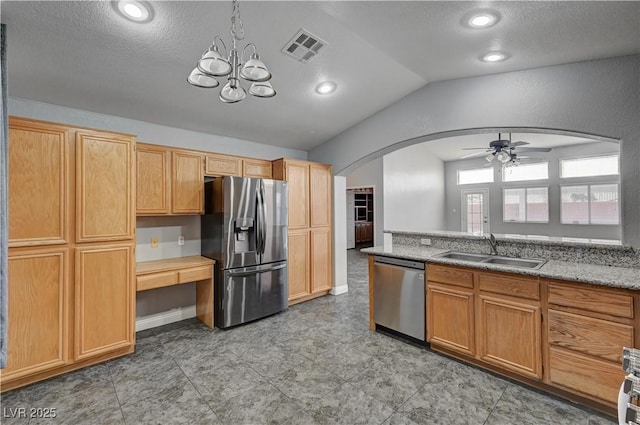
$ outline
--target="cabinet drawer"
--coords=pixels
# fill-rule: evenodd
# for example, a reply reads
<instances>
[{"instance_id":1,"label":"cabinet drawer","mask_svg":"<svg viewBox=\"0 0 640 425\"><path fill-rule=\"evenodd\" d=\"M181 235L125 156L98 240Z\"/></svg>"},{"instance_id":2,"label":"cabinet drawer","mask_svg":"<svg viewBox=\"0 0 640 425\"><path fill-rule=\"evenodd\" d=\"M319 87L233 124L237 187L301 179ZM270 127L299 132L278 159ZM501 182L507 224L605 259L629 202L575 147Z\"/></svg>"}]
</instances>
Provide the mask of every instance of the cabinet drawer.
<instances>
[{"instance_id":1,"label":"cabinet drawer","mask_svg":"<svg viewBox=\"0 0 640 425\"><path fill-rule=\"evenodd\" d=\"M210 154L206 156L205 171L205 175L242 176L242 159L237 157L222 155L214 155Z\"/></svg>"},{"instance_id":2,"label":"cabinet drawer","mask_svg":"<svg viewBox=\"0 0 640 425\"><path fill-rule=\"evenodd\" d=\"M634 347L634 334L632 326L607 321L549 309L548 332L549 344L554 345L614 362L620 363L622 347Z\"/></svg>"},{"instance_id":3,"label":"cabinet drawer","mask_svg":"<svg viewBox=\"0 0 640 425\"><path fill-rule=\"evenodd\" d=\"M142 291L176 284L178 281L178 277L176 272L163 272L161 273L156 273L137 277L137 291Z\"/></svg>"},{"instance_id":4,"label":"cabinet drawer","mask_svg":"<svg viewBox=\"0 0 640 425\"><path fill-rule=\"evenodd\" d=\"M479 289L483 291L507 295L526 299L539 300L540 296L539 283L537 278L522 278L486 273L478 273L478 281Z\"/></svg>"},{"instance_id":5,"label":"cabinet drawer","mask_svg":"<svg viewBox=\"0 0 640 425\"><path fill-rule=\"evenodd\" d=\"M619 388L624 378L625 374L619 364L594 359L559 349L550 348L550 382L613 404L617 404Z\"/></svg>"},{"instance_id":6,"label":"cabinet drawer","mask_svg":"<svg viewBox=\"0 0 640 425\"><path fill-rule=\"evenodd\" d=\"M593 289L585 287L581 287L549 284L548 299L549 304L554 304L576 308L620 317L633 318L633 299L631 295L604 290Z\"/></svg>"},{"instance_id":7,"label":"cabinet drawer","mask_svg":"<svg viewBox=\"0 0 640 425\"><path fill-rule=\"evenodd\" d=\"M426 268L427 270L427 279L430 281L444 283L469 288L473 288L473 272L467 270L454 267L443 266L431 264L428 264Z\"/></svg>"},{"instance_id":8,"label":"cabinet drawer","mask_svg":"<svg viewBox=\"0 0 640 425\"><path fill-rule=\"evenodd\" d=\"M185 283L207 279L211 278L213 273L213 266L203 266L202 267L198 267L179 271L179 276L178 283Z\"/></svg>"}]
</instances>

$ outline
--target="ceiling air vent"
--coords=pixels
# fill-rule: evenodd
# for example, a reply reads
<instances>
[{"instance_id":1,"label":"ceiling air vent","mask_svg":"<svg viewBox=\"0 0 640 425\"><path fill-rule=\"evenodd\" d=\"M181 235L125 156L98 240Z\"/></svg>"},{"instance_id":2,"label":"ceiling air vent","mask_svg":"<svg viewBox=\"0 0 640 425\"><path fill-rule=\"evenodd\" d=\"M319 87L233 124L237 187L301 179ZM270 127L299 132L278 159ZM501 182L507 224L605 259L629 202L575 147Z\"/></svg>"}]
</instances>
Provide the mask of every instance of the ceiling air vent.
<instances>
[{"instance_id":1,"label":"ceiling air vent","mask_svg":"<svg viewBox=\"0 0 640 425\"><path fill-rule=\"evenodd\" d=\"M327 42L312 34L308 31L302 28L283 48L281 51L301 62L306 63L308 62L318 55L322 48L327 45Z\"/></svg>"}]
</instances>

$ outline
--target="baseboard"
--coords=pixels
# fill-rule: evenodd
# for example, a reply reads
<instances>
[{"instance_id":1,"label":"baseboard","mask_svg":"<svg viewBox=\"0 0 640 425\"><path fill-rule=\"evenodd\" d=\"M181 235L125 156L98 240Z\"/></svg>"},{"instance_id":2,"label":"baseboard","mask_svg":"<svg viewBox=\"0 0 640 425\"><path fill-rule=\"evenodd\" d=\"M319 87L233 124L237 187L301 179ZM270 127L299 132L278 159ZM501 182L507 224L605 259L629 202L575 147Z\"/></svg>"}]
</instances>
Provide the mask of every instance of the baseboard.
<instances>
[{"instance_id":1,"label":"baseboard","mask_svg":"<svg viewBox=\"0 0 640 425\"><path fill-rule=\"evenodd\" d=\"M346 284L338 286L332 288L329 292L332 295L340 295L348 292L348 285Z\"/></svg>"},{"instance_id":2,"label":"baseboard","mask_svg":"<svg viewBox=\"0 0 640 425\"><path fill-rule=\"evenodd\" d=\"M136 332L176 322L190 318L196 317L196 305L178 308L168 311L150 315L136 318Z\"/></svg>"}]
</instances>

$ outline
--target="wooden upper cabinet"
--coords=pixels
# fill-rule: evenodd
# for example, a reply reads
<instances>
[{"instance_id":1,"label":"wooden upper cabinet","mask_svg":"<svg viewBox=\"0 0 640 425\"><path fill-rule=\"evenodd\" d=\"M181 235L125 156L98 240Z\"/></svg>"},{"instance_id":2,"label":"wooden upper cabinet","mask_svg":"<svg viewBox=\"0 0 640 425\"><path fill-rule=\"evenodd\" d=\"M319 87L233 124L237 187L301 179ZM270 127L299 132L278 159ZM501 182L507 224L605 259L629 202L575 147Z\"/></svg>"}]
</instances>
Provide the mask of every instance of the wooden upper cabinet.
<instances>
[{"instance_id":1,"label":"wooden upper cabinet","mask_svg":"<svg viewBox=\"0 0 640 425\"><path fill-rule=\"evenodd\" d=\"M309 175L308 163L303 161L287 160L278 160L274 165L274 178L288 181L288 228L292 229L309 227Z\"/></svg>"},{"instance_id":2,"label":"wooden upper cabinet","mask_svg":"<svg viewBox=\"0 0 640 425\"><path fill-rule=\"evenodd\" d=\"M242 166L242 158L228 155L208 154L206 156L205 171L205 175L214 176L242 176L243 171Z\"/></svg>"},{"instance_id":3,"label":"wooden upper cabinet","mask_svg":"<svg viewBox=\"0 0 640 425\"><path fill-rule=\"evenodd\" d=\"M63 244L68 242L69 216L69 167L68 154L69 132L67 127L12 117L9 122L8 165L9 163L8 188L10 201L8 207L8 239L9 247L52 244Z\"/></svg>"},{"instance_id":4,"label":"wooden upper cabinet","mask_svg":"<svg viewBox=\"0 0 640 425\"><path fill-rule=\"evenodd\" d=\"M168 149L160 147L144 145L138 143L136 149L137 168L136 169L136 215L147 215L170 214L170 190L171 186L169 182L171 161L170 152Z\"/></svg>"},{"instance_id":5,"label":"wooden upper cabinet","mask_svg":"<svg viewBox=\"0 0 640 425\"><path fill-rule=\"evenodd\" d=\"M203 171L203 155L199 153L186 151L172 151L172 213L177 214L204 214L203 189L204 182Z\"/></svg>"},{"instance_id":6,"label":"wooden upper cabinet","mask_svg":"<svg viewBox=\"0 0 640 425\"><path fill-rule=\"evenodd\" d=\"M262 178L271 179L273 176L272 169L272 165L271 161L255 159L244 159L242 165L243 169L242 174L246 177Z\"/></svg>"},{"instance_id":7,"label":"wooden upper cabinet","mask_svg":"<svg viewBox=\"0 0 640 425\"><path fill-rule=\"evenodd\" d=\"M133 181L135 139L131 136L97 131L77 131L76 136L76 242L85 242L133 239L135 223L134 216L134 190Z\"/></svg>"},{"instance_id":8,"label":"wooden upper cabinet","mask_svg":"<svg viewBox=\"0 0 640 425\"><path fill-rule=\"evenodd\" d=\"M8 337L7 368L2 370L1 377L3 382L41 372L67 364L69 347L69 297L68 248L52 248L41 250L23 251L19 254L10 256L8 260L8 297Z\"/></svg>"},{"instance_id":9,"label":"wooden upper cabinet","mask_svg":"<svg viewBox=\"0 0 640 425\"><path fill-rule=\"evenodd\" d=\"M79 360L104 354L114 350L129 347L134 343L135 321L135 257L133 244L120 245L97 246L75 249L75 359Z\"/></svg>"},{"instance_id":10,"label":"wooden upper cabinet","mask_svg":"<svg viewBox=\"0 0 640 425\"><path fill-rule=\"evenodd\" d=\"M331 167L327 165L313 163L309 165L310 191L311 198L310 221L310 227L331 226L332 204L332 174Z\"/></svg>"}]
</instances>

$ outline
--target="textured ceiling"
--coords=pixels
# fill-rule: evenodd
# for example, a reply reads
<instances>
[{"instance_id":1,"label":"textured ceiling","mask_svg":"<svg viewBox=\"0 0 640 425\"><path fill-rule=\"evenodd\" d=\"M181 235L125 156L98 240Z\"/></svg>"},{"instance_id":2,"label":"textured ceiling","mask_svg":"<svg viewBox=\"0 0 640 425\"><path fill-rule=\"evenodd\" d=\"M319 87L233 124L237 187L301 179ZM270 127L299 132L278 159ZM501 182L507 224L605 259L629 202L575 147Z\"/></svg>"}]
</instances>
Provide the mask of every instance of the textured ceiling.
<instances>
[{"instance_id":1,"label":"textured ceiling","mask_svg":"<svg viewBox=\"0 0 640 425\"><path fill-rule=\"evenodd\" d=\"M272 99L249 98L239 104L227 105L217 100L218 89L199 89L186 84L186 77L216 33L229 40L230 1L171 1L151 2L155 18L148 24L131 23L116 14L110 2L2 1L2 22L7 24L9 95L113 115L308 151L429 82L601 58L640 53L640 2L441 2L423 1L401 2L334 1L240 2L247 42L255 42L263 59L273 72L272 82L279 95ZM301 27L328 41L320 56L304 65L279 51ZM502 15L496 26L482 30L466 28L461 23L465 15L488 4ZM494 48L508 51L512 58L504 63L486 64L477 60L481 54ZM314 91L315 84L325 79L336 81L339 89L331 96L318 96Z\"/></svg>"}]
</instances>

